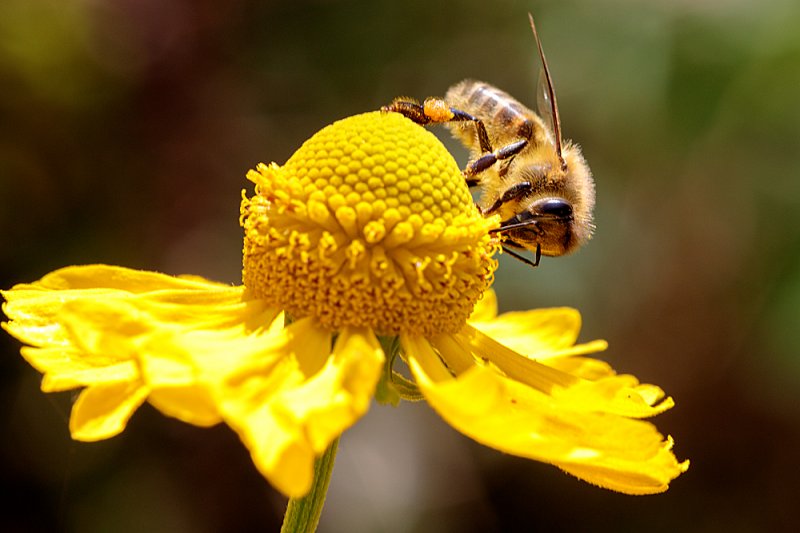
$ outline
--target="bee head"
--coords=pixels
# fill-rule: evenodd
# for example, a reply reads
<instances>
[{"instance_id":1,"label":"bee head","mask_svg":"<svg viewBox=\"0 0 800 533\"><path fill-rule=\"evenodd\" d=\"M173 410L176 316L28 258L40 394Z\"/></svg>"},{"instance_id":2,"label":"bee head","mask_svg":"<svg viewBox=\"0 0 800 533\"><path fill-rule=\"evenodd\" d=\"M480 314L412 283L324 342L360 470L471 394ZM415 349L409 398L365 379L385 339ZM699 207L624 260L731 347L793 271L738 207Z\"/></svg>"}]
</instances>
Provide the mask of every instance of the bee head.
<instances>
[{"instance_id":1,"label":"bee head","mask_svg":"<svg viewBox=\"0 0 800 533\"><path fill-rule=\"evenodd\" d=\"M559 256L567 254L577 248L579 244L574 231L574 216L572 202L562 197L545 197L537 199L530 203L528 207L502 223L500 230L506 237L506 244L514 247L526 249L535 252L539 248L542 255L551 256Z\"/></svg>"}]
</instances>

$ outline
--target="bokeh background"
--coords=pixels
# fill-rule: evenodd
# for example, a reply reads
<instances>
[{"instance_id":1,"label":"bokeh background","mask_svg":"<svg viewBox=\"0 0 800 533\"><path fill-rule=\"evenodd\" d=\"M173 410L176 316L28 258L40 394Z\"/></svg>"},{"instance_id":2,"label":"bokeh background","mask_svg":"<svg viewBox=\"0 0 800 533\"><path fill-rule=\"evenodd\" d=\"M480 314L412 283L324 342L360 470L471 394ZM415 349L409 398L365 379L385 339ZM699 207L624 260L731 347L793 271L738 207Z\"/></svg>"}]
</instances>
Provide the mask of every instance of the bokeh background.
<instances>
[{"instance_id":1,"label":"bokeh background","mask_svg":"<svg viewBox=\"0 0 800 533\"><path fill-rule=\"evenodd\" d=\"M452 430L423 404L374 407L366 418L344 436L320 530L395 532L530 531L790 531L800 526L800 116L800 5L794 0L663 0L396 2L381 0L256 1L124 0L3 0L0 4L0 287L33 280L62 265L101 262L239 282L241 233L236 220L245 171L261 160L283 162L306 137L335 119L379 107L398 95L442 95L450 84L468 76L489 81L532 105L539 66L525 12L535 14L555 81L565 136L580 143L597 179L596 238L569 258L545 259L535 271L504 256L496 284L504 310L570 304L583 312L585 340L602 337L612 346L605 356L616 368L665 387L678 406L655 420L661 430L677 438L676 454L693 465L663 496L629 497L590 487L550 467L483 448ZM0 337L0 531L141 532L277 531L286 502L256 473L244 448L228 428L198 429L164 417L145 405L121 437L93 444L71 442L66 428L71 395L46 395L38 391L39 375L18 356L18 343L6 335ZM447 139L461 163L466 152Z\"/></svg>"}]
</instances>

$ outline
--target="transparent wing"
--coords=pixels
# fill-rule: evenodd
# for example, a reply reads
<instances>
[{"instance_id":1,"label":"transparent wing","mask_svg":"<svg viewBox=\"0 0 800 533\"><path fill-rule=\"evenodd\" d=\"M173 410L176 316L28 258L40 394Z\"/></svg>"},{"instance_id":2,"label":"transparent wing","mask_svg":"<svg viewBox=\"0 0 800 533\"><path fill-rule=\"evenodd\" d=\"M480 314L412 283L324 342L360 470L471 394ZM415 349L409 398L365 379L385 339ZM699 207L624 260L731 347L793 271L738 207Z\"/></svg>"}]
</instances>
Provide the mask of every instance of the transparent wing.
<instances>
[{"instance_id":1,"label":"transparent wing","mask_svg":"<svg viewBox=\"0 0 800 533\"><path fill-rule=\"evenodd\" d=\"M538 114L542 119L551 134L555 135L553 111L552 113L553 106L549 94L547 78L544 69L540 67L539 72L536 93L536 110Z\"/></svg>"}]
</instances>

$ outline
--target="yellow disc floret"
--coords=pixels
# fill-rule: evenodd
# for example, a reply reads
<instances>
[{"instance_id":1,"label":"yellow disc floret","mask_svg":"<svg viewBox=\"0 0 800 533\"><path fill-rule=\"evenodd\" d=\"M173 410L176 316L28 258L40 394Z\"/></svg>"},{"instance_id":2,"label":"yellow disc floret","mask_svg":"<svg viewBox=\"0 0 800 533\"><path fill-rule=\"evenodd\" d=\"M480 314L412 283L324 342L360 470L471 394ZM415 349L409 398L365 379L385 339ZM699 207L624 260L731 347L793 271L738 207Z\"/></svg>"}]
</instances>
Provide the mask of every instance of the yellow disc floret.
<instances>
[{"instance_id":1,"label":"yellow disc floret","mask_svg":"<svg viewBox=\"0 0 800 533\"><path fill-rule=\"evenodd\" d=\"M497 263L492 256L500 245L488 230L498 225L496 218L484 219L476 208L456 162L434 135L399 114L374 112L343 119L317 132L282 166L261 164L247 175L257 186L253 198L243 197L241 223L245 229L243 284L256 296L285 309L292 317L314 316L325 326L335 330L348 326L369 327L381 334L411 333L429 335L460 330L477 300L490 283Z\"/></svg>"}]
</instances>

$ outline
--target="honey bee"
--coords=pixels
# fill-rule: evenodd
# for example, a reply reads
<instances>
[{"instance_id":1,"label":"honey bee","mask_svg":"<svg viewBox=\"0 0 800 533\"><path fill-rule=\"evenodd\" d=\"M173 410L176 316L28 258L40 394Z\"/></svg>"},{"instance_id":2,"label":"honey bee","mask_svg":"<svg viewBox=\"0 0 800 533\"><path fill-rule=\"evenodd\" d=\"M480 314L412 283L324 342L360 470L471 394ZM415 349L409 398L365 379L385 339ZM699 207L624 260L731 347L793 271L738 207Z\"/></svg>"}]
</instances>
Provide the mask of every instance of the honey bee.
<instances>
[{"instance_id":1,"label":"honey bee","mask_svg":"<svg viewBox=\"0 0 800 533\"><path fill-rule=\"evenodd\" d=\"M468 185L481 187L481 195L478 206L484 216L501 215L501 225L496 231L504 235L503 248L507 253L532 266L538 266L541 255L560 256L573 252L590 239L594 228L592 223L595 194L594 184L590 170L578 146L561 138L561 128L555 92L547 63L532 15L528 15L542 65L542 73L537 104L538 114L530 110L505 92L486 83L472 80L465 80L450 87L444 98L428 98L422 103L406 98L398 98L381 110L388 112L398 112L420 124L444 123L472 154L464 172ZM533 262L513 250L531 250L535 255Z\"/></svg>"}]
</instances>

